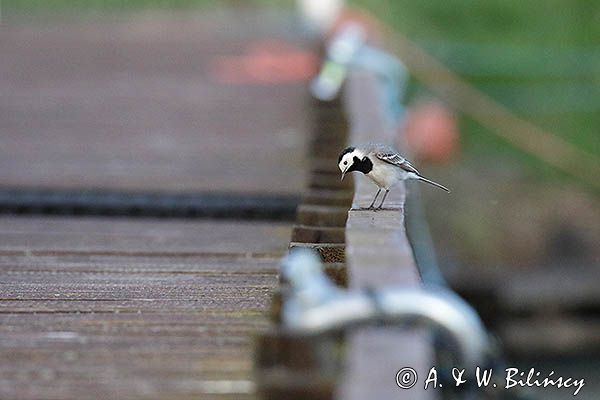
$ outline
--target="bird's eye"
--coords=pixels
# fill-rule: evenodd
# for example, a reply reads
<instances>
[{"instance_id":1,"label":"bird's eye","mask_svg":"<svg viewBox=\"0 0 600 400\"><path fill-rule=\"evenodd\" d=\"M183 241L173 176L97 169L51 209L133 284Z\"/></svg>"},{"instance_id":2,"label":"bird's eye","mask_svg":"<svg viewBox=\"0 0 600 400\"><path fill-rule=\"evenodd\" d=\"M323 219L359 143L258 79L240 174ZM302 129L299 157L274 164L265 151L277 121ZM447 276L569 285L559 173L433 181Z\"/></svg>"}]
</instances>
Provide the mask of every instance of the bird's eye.
<instances>
[{"instance_id":1,"label":"bird's eye","mask_svg":"<svg viewBox=\"0 0 600 400\"><path fill-rule=\"evenodd\" d=\"M348 162L346 161L345 160L343 164L346 165L347 165Z\"/></svg>"}]
</instances>

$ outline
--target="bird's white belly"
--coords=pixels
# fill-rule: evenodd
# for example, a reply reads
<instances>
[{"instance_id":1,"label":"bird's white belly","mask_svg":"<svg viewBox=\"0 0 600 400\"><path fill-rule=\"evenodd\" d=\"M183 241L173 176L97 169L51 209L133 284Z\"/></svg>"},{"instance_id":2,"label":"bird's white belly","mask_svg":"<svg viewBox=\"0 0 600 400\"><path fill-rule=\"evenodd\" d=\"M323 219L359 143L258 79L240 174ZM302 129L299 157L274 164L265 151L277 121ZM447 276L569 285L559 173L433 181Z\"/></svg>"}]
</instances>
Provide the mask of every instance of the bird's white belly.
<instances>
[{"instance_id":1,"label":"bird's white belly","mask_svg":"<svg viewBox=\"0 0 600 400\"><path fill-rule=\"evenodd\" d=\"M388 189L398 182L409 178L408 173L400 168L390 165L374 165L372 171L366 175L373 180L380 188Z\"/></svg>"}]
</instances>

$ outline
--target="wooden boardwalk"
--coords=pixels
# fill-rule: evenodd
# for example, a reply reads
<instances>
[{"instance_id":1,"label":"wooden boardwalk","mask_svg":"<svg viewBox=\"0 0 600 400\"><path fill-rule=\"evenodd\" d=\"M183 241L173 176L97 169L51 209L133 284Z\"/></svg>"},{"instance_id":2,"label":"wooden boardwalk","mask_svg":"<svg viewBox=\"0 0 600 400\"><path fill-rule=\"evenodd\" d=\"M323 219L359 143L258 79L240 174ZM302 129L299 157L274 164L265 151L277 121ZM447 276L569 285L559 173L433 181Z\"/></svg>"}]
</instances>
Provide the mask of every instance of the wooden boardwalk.
<instances>
[{"instance_id":1,"label":"wooden boardwalk","mask_svg":"<svg viewBox=\"0 0 600 400\"><path fill-rule=\"evenodd\" d=\"M289 240L290 229L284 224L144 221L97 219L2 217L0 223L0 399L213 398L252 398L252 336L266 325L264 311L269 305L270 294L277 281L278 262Z\"/></svg>"},{"instance_id":2,"label":"wooden boardwalk","mask_svg":"<svg viewBox=\"0 0 600 400\"><path fill-rule=\"evenodd\" d=\"M215 72L223 58L247 55L256 46L289 46L298 50L306 49L306 42L287 20L241 12L233 15L140 16L131 20L110 20L55 24L50 23L26 24L5 20L0 29L0 181L2 187L18 187L163 191L218 191L299 193L305 177L304 158L306 119L303 113L307 95L304 81L275 84L228 84L221 82ZM272 169L274 162L286 167Z\"/></svg>"},{"instance_id":3,"label":"wooden boardwalk","mask_svg":"<svg viewBox=\"0 0 600 400\"><path fill-rule=\"evenodd\" d=\"M0 189L50 189L167 192L232 192L236 194L299 194L305 185L306 108L307 94L304 81L265 83L227 84L214 77L214 64L222 57L241 56L265 41L304 52L308 44L287 19L244 12L178 16L153 15L102 21L25 23L5 19L0 32ZM82 217L12 216L0 216L0 399L255 399L252 371L253 336L266 326L271 293L278 283L277 266L289 243L291 227L287 223Z\"/></svg>"}]
</instances>

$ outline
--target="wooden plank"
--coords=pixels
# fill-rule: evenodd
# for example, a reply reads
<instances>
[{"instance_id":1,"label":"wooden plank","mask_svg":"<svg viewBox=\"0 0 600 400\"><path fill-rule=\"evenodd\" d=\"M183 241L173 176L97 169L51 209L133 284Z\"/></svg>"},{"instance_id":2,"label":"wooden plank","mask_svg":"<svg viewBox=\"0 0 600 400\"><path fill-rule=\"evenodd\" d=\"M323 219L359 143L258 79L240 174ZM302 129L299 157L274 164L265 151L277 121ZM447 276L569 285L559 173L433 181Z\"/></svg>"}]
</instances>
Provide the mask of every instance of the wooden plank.
<instances>
[{"instance_id":1,"label":"wooden plank","mask_svg":"<svg viewBox=\"0 0 600 400\"><path fill-rule=\"evenodd\" d=\"M326 227L303 225L295 225L292 234L292 241L296 242L313 243L333 243L342 244L345 240L345 229L338 227Z\"/></svg>"},{"instance_id":2,"label":"wooden plank","mask_svg":"<svg viewBox=\"0 0 600 400\"><path fill-rule=\"evenodd\" d=\"M377 189L367 178L355 173L355 192L352 208L348 213L346 228L346 247L349 287L356 289L368 287L373 288L393 285L415 287L420 285L420 279L404 227L404 203L406 191L402 183L390 191L385 203L386 209L381 211L359 210L369 205ZM404 332L392 329L377 327L357 330L348 337L347 369L344 379L338 387L338 398L356 400L368 398L387 399L396 398L421 400L436 398L432 390L425 391L420 383L408 390L402 390L395 383L395 374L403 367L413 367L420 377L424 377L433 363L431 343L427 334L420 331ZM386 125L378 78L374 73L353 71L347 81L346 101L351 130L349 140L350 144L373 141L391 144L395 143L395 131Z\"/></svg>"},{"instance_id":3,"label":"wooden plank","mask_svg":"<svg viewBox=\"0 0 600 400\"><path fill-rule=\"evenodd\" d=\"M280 43L283 52L288 44L291 50L310 59L310 53L306 54L308 42L285 16L275 17L248 12L239 14L213 13L152 17L143 16L74 22L63 19L45 23L21 23L3 19L0 49L0 187L88 188L136 191L214 191L299 193L305 184L306 162L305 153L308 124L305 81L297 81L237 85L220 82L214 73L223 57L240 56L264 44L264 38Z\"/></svg>"},{"instance_id":4,"label":"wooden plank","mask_svg":"<svg viewBox=\"0 0 600 400\"><path fill-rule=\"evenodd\" d=\"M75 255L79 254L88 255L134 255L138 256L167 254L176 257L187 257L197 255L207 256L213 254L223 256L229 253L240 255L249 250L256 255L274 253L280 254L282 243L289 239L290 232L289 225L282 223L269 224L253 222L222 222L218 224L208 221L182 221L142 219L131 220L120 218L18 217L0 216L0 255L10 253L20 254Z\"/></svg>"},{"instance_id":5,"label":"wooden plank","mask_svg":"<svg viewBox=\"0 0 600 400\"><path fill-rule=\"evenodd\" d=\"M161 399L253 399L255 390L252 371L253 335L268 328L267 315L271 294L277 285L279 261L287 246L291 229L283 224L199 222L152 220L41 218L1 217L0 224L3 245L0 254L0 399L96 399L100 398Z\"/></svg>"},{"instance_id":6,"label":"wooden plank","mask_svg":"<svg viewBox=\"0 0 600 400\"><path fill-rule=\"evenodd\" d=\"M345 225L347 216L347 208L340 206L333 206L313 205L303 204L298 207L297 214L297 223L304 225L308 225L324 227L342 227Z\"/></svg>"}]
</instances>

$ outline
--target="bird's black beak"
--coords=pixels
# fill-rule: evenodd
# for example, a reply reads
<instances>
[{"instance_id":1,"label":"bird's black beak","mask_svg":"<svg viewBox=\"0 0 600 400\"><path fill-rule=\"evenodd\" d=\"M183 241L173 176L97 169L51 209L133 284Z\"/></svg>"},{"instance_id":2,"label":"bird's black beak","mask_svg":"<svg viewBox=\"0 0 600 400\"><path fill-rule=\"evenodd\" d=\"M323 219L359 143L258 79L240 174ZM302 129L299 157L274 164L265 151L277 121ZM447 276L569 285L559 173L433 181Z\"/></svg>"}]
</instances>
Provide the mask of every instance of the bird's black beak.
<instances>
[{"instance_id":1,"label":"bird's black beak","mask_svg":"<svg viewBox=\"0 0 600 400\"><path fill-rule=\"evenodd\" d=\"M347 172L343 171L341 176L341 180L342 182L344 178L346 173Z\"/></svg>"}]
</instances>

